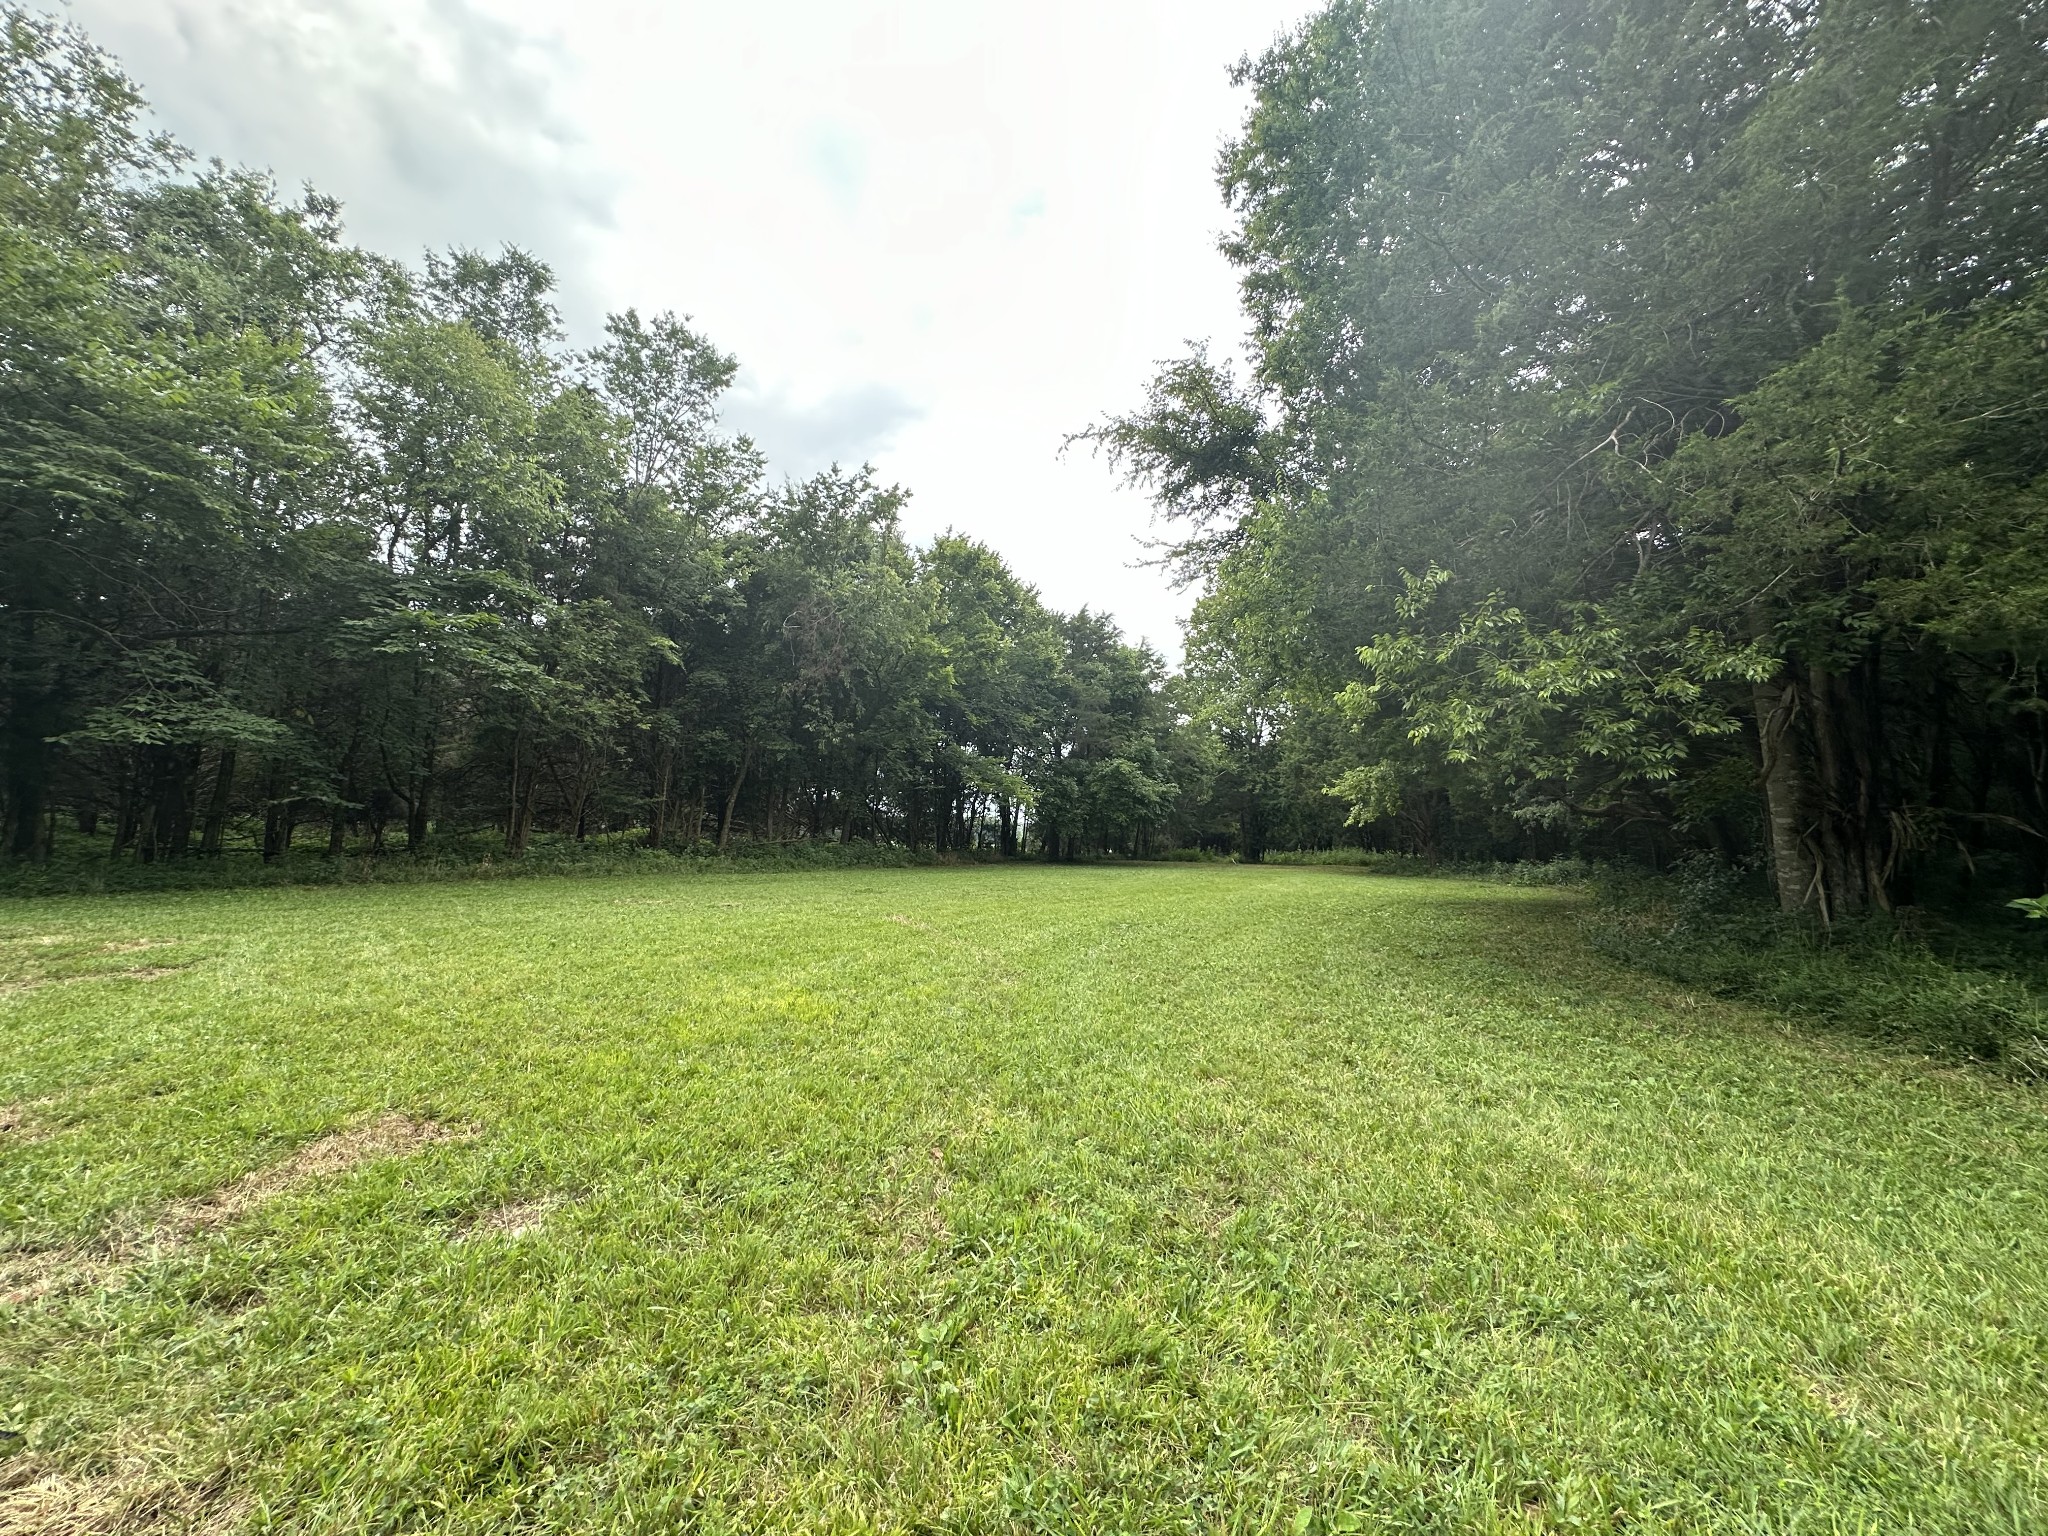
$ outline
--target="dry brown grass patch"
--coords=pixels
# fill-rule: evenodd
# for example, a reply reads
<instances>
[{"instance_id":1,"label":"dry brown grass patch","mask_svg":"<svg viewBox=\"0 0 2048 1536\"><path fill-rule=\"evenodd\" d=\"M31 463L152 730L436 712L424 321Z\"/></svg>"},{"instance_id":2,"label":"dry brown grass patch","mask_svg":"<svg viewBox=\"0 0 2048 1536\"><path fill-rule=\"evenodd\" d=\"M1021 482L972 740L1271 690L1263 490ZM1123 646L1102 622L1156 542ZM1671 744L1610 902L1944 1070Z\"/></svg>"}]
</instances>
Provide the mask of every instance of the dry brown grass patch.
<instances>
[{"instance_id":1,"label":"dry brown grass patch","mask_svg":"<svg viewBox=\"0 0 2048 1536\"><path fill-rule=\"evenodd\" d=\"M0 1465L0 1536L178 1536L217 1536L242 1524L248 1512L247 1501L231 1496L224 1472L195 1483L155 1476L141 1464L95 1476L71 1477L36 1456L20 1456Z\"/></svg>"},{"instance_id":2,"label":"dry brown grass patch","mask_svg":"<svg viewBox=\"0 0 2048 1536\"><path fill-rule=\"evenodd\" d=\"M482 1237L517 1238L536 1230L563 1202L559 1197L542 1197L534 1199L509 1203L481 1213L467 1221L455 1234L455 1241L460 1242Z\"/></svg>"},{"instance_id":3,"label":"dry brown grass patch","mask_svg":"<svg viewBox=\"0 0 2048 1536\"><path fill-rule=\"evenodd\" d=\"M52 986L66 986L89 982L113 980L153 981L179 974L191 967L185 965L102 970L73 975L21 979L0 983L0 996L28 993Z\"/></svg>"},{"instance_id":4,"label":"dry brown grass patch","mask_svg":"<svg viewBox=\"0 0 2048 1536\"><path fill-rule=\"evenodd\" d=\"M96 1287L108 1282L122 1266L121 1261L71 1248L60 1248L12 1255L0 1261L0 1305L18 1306L37 1302L48 1297Z\"/></svg>"},{"instance_id":5,"label":"dry brown grass patch","mask_svg":"<svg viewBox=\"0 0 2048 1536\"><path fill-rule=\"evenodd\" d=\"M430 1145L463 1139L470 1133L393 1112L367 1124L333 1132L304 1146L283 1161L253 1172L212 1194L172 1206L159 1221L159 1229L186 1235L228 1222L303 1183L344 1172L369 1161L400 1156Z\"/></svg>"},{"instance_id":6,"label":"dry brown grass patch","mask_svg":"<svg viewBox=\"0 0 2048 1536\"><path fill-rule=\"evenodd\" d=\"M933 1167L932 1182L925 1207L922 1233L913 1231L907 1235L906 1241L922 1237L913 1245L919 1247L941 1243L949 1234L943 1208L944 1203L951 1193L952 1181L946 1167L945 1152L941 1146L935 1145L928 1150Z\"/></svg>"},{"instance_id":7,"label":"dry brown grass patch","mask_svg":"<svg viewBox=\"0 0 2048 1536\"><path fill-rule=\"evenodd\" d=\"M195 1235L230 1222L305 1183L342 1173L368 1162L407 1154L426 1146L465 1138L470 1132L396 1113L315 1139L279 1163L255 1171L210 1194L172 1204L147 1228L94 1249L66 1248L14 1255L0 1261L0 1302L17 1306L62 1293L104 1286L141 1259L177 1249Z\"/></svg>"}]
</instances>

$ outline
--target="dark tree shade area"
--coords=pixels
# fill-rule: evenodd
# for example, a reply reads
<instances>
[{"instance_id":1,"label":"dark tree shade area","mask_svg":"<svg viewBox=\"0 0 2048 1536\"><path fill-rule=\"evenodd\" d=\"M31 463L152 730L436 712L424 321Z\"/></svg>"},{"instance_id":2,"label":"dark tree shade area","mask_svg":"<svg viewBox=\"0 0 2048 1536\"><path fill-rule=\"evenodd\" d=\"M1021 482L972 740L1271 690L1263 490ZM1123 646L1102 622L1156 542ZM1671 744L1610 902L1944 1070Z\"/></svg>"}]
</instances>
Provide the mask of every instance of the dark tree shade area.
<instances>
[{"instance_id":1,"label":"dark tree shade area","mask_svg":"<svg viewBox=\"0 0 2048 1536\"><path fill-rule=\"evenodd\" d=\"M1319 835L1317 801L1332 787L1356 837L1428 854L1706 856L1769 867L1781 905L1826 916L1952 896L1969 882L2039 893L2048 864L2048 86L2048 4L2034 0L1337 0L1242 72L1255 104L1220 167L1249 327L1249 376L1198 353L1161 371L1143 408L1091 434L1183 521L1177 559L1204 586L1182 687L1220 756L1217 805L1235 795L1248 840Z\"/></svg>"},{"instance_id":2,"label":"dark tree shade area","mask_svg":"<svg viewBox=\"0 0 2048 1536\"><path fill-rule=\"evenodd\" d=\"M267 178L187 159L141 130L136 90L77 33L19 12L0 18L0 808L6 856L34 861L68 838L141 862L302 847L417 853L447 833L496 833L515 855L537 834L635 833L657 848L729 847L733 839L881 839L917 848L1141 852L1172 835L1174 734L1158 659L1097 615L1052 613L986 548L952 535L912 549L897 527L903 496L861 471L773 484L753 446L719 431L716 404L737 366L679 318L612 315L601 346L573 351L560 333L547 267L524 253L453 252L412 271L345 244L333 202L281 199Z\"/></svg>"}]
</instances>

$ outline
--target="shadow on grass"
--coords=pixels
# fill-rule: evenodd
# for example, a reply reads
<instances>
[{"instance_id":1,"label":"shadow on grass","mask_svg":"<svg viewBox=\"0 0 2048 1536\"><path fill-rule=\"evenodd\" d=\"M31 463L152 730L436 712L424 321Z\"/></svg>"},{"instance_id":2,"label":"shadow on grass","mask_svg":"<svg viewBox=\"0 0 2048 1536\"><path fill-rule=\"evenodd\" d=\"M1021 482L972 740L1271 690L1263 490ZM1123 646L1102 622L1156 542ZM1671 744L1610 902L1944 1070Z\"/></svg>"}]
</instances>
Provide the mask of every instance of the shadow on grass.
<instances>
[{"instance_id":1,"label":"shadow on grass","mask_svg":"<svg viewBox=\"0 0 2048 1536\"><path fill-rule=\"evenodd\" d=\"M2038 959L2002 935L1963 923L1919 917L1869 919L1824 930L1759 909L1736 907L1717 914L1689 913L1644 895L1641 882L1622 894L1579 888L1515 891L1449 878L1466 889L1444 899L1468 954L1500 974L1535 983L1561 1001L1654 1003L1696 1026L1742 1027L1737 1015L1695 1012L1703 998L1740 1006L1771 1025L1885 1052L1971 1065L2015 1080L2048 1083L2048 976Z\"/></svg>"}]
</instances>

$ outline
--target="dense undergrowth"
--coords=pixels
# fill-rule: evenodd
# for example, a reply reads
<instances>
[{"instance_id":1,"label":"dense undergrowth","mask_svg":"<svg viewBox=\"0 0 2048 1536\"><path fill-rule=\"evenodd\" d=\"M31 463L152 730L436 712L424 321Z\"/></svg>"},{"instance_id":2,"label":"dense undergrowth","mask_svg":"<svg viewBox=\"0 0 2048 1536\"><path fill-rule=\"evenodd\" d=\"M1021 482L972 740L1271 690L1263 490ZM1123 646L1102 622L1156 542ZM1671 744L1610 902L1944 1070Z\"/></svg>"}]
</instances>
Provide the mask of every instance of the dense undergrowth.
<instances>
[{"instance_id":1,"label":"dense undergrowth","mask_svg":"<svg viewBox=\"0 0 2048 1536\"><path fill-rule=\"evenodd\" d=\"M1888 1039L1940 1055L1966 1056L2030 1078L2048 1077L2048 928L2003 907L1907 908L1823 925L1808 915L1788 917L1771 907L1757 877L1701 860L1660 878L1609 870L1595 883L1599 898L1582 919L1592 946L1610 957L1717 996L1761 1003L1796 1019Z\"/></svg>"},{"instance_id":2,"label":"dense undergrowth","mask_svg":"<svg viewBox=\"0 0 2048 1536\"><path fill-rule=\"evenodd\" d=\"M0 863L0 895L31 896L341 884L406 884L442 881L697 872L738 869L784 870L897 867L981 861L987 854L914 852L895 844L860 842L736 842L723 854L709 841L684 850L649 849L638 831L582 840L537 836L523 856L507 856L499 835L449 836L416 857L401 850L374 854L357 848L337 857L315 850L297 850L268 862L252 851L142 863L130 857L112 857L104 839L60 842L50 859L35 863Z\"/></svg>"},{"instance_id":3,"label":"dense undergrowth","mask_svg":"<svg viewBox=\"0 0 2048 1536\"><path fill-rule=\"evenodd\" d=\"M1383 875L1487 880L1511 885L1534 887L1585 885L1598 880L1606 866L1586 859L1563 857L1547 861L1521 860L1431 860L1408 854L1344 847L1319 850L1267 852L1262 862L1286 866L1324 866L1354 868L1363 872Z\"/></svg>"},{"instance_id":4,"label":"dense undergrowth","mask_svg":"<svg viewBox=\"0 0 2048 1536\"><path fill-rule=\"evenodd\" d=\"M1005 861L991 850L914 851L897 842L806 840L777 841L737 839L723 853L709 839L689 847L654 849L646 846L644 830L637 828L580 840L537 833L523 855L507 855L498 831L443 834L420 856L389 848L375 854L359 843L339 857L306 847L266 861L252 849L142 863L131 855L114 856L107 838L60 834L49 857L39 862L0 862L0 895L59 895L273 886L427 882L544 876L852 868L901 868ZM1286 866L1341 866L1372 874L1480 879L1520 886L1580 885L1596 880L1603 866L1584 860L1461 862L1434 862L1403 854L1341 848L1326 850L1268 852L1262 862ZM1058 860L1064 863L1230 863L1235 858L1196 847L1165 849L1139 860L1120 854L1084 855Z\"/></svg>"},{"instance_id":5,"label":"dense undergrowth","mask_svg":"<svg viewBox=\"0 0 2048 1536\"><path fill-rule=\"evenodd\" d=\"M1525 886L1582 886L1595 896L1580 918L1590 945L1607 957L1713 995L1766 1005L1802 1023L1885 1039L1940 1056L1969 1058L2027 1078L2048 1078L2048 923L2029 923L2026 903L1912 907L1824 926L1809 914L1788 916L1774 909L1760 874L1701 858L1661 875L1569 858L1543 863L1432 863L1412 856L1355 849L1268 854L1271 864L1349 867L1374 875L1447 876Z\"/></svg>"}]
</instances>

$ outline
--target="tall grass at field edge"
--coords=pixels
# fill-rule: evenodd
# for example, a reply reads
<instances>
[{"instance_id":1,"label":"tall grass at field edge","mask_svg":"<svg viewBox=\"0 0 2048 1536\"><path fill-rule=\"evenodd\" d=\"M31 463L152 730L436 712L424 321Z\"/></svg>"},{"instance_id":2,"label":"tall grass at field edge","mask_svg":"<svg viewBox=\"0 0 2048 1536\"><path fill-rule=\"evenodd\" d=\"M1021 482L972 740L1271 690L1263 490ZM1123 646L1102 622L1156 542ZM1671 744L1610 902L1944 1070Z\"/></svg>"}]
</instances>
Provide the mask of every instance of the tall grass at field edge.
<instances>
[{"instance_id":1,"label":"tall grass at field edge","mask_svg":"<svg viewBox=\"0 0 2048 1536\"><path fill-rule=\"evenodd\" d=\"M1761 1004L1798 1021L1901 1044L1939 1057L1972 1060L2025 1079L2048 1080L2048 933L2001 907L1944 911L1909 908L1822 923L1807 914L1785 915L1772 906L1753 873L1699 860L1660 877L1610 869L1595 882L1596 899L1580 916L1590 946L1611 959L1719 997Z\"/></svg>"}]
</instances>

